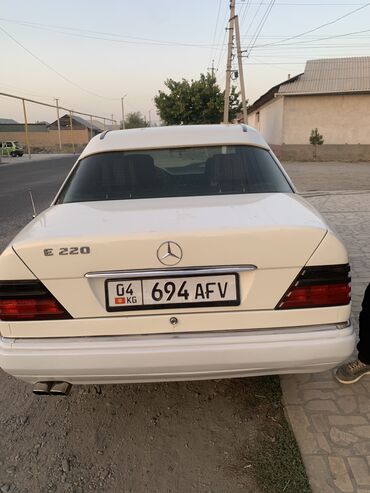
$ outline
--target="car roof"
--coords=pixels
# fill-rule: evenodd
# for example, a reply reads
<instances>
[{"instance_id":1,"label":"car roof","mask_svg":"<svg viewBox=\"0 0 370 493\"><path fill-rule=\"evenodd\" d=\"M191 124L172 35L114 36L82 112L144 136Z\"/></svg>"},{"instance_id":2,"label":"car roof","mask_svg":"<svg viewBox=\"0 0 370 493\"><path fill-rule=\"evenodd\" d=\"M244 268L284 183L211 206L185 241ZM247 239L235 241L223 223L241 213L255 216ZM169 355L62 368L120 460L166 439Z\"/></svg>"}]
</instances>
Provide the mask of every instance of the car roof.
<instances>
[{"instance_id":1,"label":"car roof","mask_svg":"<svg viewBox=\"0 0 370 493\"><path fill-rule=\"evenodd\" d=\"M163 148L203 146L226 145L252 145L269 149L268 145L263 138L254 128L241 124L218 124L216 125L184 125L174 126L152 127L124 130L118 130L106 131L92 138L82 153L80 158L93 154L104 152L120 150L139 150Z\"/></svg>"}]
</instances>

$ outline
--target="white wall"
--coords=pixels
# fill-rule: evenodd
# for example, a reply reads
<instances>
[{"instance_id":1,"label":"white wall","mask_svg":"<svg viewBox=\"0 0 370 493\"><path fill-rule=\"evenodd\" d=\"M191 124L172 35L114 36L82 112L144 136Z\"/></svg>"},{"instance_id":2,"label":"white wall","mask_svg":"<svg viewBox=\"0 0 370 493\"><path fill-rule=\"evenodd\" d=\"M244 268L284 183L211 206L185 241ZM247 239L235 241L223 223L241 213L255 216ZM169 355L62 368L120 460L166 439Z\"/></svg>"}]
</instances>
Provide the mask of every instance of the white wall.
<instances>
[{"instance_id":1,"label":"white wall","mask_svg":"<svg viewBox=\"0 0 370 493\"><path fill-rule=\"evenodd\" d=\"M261 108L248 115L248 124L257 129L263 136L266 141L271 145L281 145L283 141L283 124L284 102L285 97L276 97ZM259 111L259 123L257 115Z\"/></svg>"},{"instance_id":2,"label":"white wall","mask_svg":"<svg viewBox=\"0 0 370 493\"><path fill-rule=\"evenodd\" d=\"M340 145L347 144L370 144L370 94L349 94L345 95L324 95L302 96L285 96L284 101L284 107L283 144L309 144L309 137L312 129L317 128L324 138L324 143Z\"/></svg>"}]
</instances>

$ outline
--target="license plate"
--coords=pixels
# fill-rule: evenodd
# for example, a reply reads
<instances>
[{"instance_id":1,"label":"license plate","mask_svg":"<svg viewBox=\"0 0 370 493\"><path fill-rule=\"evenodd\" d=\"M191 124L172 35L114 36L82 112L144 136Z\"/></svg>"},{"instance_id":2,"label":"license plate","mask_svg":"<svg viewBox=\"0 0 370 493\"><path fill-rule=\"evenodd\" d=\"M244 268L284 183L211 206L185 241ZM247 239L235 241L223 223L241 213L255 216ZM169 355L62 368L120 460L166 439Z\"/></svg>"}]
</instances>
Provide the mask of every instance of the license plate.
<instances>
[{"instance_id":1,"label":"license plate","mask_svg":"<svg viewBox=\"0 0 370 493\"><path fill-rule=\"evenodd\" d=\"M176 276L165 278L125 279L105 280L106 302L106 311L121 311L166 308L220 306L236 306L240 304L239 287L239 278L237 274L221 275L188 276L184 277Z\"/></svg>"}]
</instances>

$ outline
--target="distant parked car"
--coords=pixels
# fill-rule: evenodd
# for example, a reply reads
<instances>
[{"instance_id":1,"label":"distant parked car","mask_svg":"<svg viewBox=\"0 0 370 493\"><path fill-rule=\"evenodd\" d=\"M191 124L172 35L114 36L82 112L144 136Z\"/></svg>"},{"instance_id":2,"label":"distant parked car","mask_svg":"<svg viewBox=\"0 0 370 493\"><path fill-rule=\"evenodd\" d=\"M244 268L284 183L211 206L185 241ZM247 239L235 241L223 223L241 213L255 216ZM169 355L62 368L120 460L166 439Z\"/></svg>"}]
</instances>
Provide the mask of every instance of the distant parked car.
<instances>
[{"instance_id":1,"label":"distant parked car","mask_svg":"<svg viewBox=\"0 0 370 493\"><path fill-rule=\"evenodd\" d=\"M321 371L334 367L352 354L355 338L350 319L350 276L347 252L341 242L319 214L298 194L271 150L258 132L244 125L200 125L150 128L105 132L90 140L50 207L38 216L17 235L0 257L0 365L7 373L34 384L35 394L66 394L71 384L137 382L241 377L256 375Z\"/></svg>"},{"instance_id":2,"label":"distant parked car","mask_svg":"<svg viewBox=\"0 0 370 493\"><path fill-rule=\"evenodd\" d=\"M8 141L4 142L0 142L0 155L5 156L13 156L11 157L23 156L24 152L24 151L23 147L21 143L17 141Z\"/></svg>"}]
</instances>

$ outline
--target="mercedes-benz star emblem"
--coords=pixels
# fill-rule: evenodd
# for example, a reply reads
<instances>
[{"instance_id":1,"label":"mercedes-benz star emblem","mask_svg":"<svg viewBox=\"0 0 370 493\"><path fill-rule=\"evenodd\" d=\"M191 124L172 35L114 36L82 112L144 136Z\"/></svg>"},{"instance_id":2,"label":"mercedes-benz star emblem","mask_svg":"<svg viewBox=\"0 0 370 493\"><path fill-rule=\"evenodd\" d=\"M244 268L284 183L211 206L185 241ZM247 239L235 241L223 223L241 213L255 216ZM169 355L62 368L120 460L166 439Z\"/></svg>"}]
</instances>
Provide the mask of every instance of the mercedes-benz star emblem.
<instances>
[{"instance_id":1,"label":"mercedes-benz star emblem","mask_svg":"<svg viewBox=\"0 0 370 493\"><path fill-rule=\"evenodd\" d=\"M183 255L181 247L176 243L172 241L166 241L160 245L157 251L157 257L160 262L165 265L172 266L178 264L182 258Z\"/></svg>"}]
</instances>

